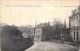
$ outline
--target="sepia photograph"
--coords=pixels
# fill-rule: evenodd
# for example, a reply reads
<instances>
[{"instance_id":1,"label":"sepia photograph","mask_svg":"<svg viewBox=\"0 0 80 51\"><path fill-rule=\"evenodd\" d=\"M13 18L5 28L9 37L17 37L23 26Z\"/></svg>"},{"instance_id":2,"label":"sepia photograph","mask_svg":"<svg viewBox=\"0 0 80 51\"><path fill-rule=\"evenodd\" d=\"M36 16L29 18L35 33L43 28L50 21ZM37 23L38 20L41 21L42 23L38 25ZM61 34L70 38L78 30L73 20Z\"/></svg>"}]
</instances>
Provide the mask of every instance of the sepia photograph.
<instances>
[{"instance_id":1,"label":"sepia photograph","mask_svg":"<svg viewBox=\"0 0 80 51\"><path fill-rule=\"evenodd\" d=\"M80 51L80 0L0 0L0 51Z\"/></svg>"}]
</instances>

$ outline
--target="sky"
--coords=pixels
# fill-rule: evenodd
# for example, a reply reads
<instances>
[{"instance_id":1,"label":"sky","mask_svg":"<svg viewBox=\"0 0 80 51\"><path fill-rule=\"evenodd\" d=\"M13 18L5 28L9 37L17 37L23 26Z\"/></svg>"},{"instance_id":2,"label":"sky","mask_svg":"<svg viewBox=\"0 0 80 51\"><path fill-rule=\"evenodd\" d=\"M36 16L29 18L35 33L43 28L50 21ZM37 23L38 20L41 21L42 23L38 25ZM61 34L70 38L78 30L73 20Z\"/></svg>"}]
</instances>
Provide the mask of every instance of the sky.
<instances>
[{"instance_id":1,"label":"sky","mask_svg":"<svg viewBox=\"0 0 80 51\"><path fill-rule=\"evenodd\" d=\"M5 23L11 25L13 24L19 26L25 25L23 26L28 25L33 25L34 26L36 24L42 23L49 22L52 24L50 25L54 24L54 20L56 19L62 21L63 23L65 19L66 21L67 27L69 23L69 16L71 16L72 10L76 9L79 4L79 0L1 0L0 4L1 8L0 22L3 23ZM37 20L37 23L36 22Z\"/></svg>"}]
</instances>

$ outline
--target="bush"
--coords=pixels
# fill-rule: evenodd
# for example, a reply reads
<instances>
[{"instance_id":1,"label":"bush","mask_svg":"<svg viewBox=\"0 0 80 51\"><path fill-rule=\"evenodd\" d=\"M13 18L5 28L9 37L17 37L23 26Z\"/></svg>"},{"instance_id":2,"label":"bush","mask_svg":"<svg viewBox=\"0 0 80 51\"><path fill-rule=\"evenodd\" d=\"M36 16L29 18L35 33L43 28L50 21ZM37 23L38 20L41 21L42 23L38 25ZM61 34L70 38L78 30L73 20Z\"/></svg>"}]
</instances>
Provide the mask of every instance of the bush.
<instances>
[{"instance_id":1,"label":"bush","mask_svg":"<svg viewBox=\"0 0 80 51\"><path fill-rule=\"evenodd\" d=\"M20 51L18 50L22 51L32 46L33 44L33 43L31 39L24 39L21 31L19 31L17 27L13 26L6 25L8 26L5 26L1 28L1 34L0 32L1 36L1 50L4 51Z\"/></svg>"}]
</instances>

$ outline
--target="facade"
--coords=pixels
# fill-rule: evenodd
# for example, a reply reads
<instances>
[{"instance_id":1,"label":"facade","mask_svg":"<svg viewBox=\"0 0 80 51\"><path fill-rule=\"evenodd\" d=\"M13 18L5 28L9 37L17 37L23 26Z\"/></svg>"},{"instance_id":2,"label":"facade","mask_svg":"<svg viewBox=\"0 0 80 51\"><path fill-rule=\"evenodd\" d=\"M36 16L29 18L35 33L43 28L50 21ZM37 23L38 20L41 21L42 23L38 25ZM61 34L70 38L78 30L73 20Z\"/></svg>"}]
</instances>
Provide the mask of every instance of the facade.
<instances>
[{"instance_id":1,"label":"facade","mask_svg":"<svg viewBox=\"0 0 80 51\"><path fill-rule=\"evenodd\" d=\"M73 41L80 42L80 5L78 8L72 11L72 14L69 18L69 23L70 33L72 37Z\"/></svg>"},{"instance_id":2,"label":"facade","mask_svg":"<svg viewBox=\"0 0 80 51\"><path fill-rule=\"evenodd\" d=\"M45 33L45 32L44 28L51 25L50 24L49 22L47 23L40 23L40 24L36 26L35 30L35 34L34 39L36 41L41 41L45 39L46 38Z\"/></svg>"},{"instance_id":3,"label":"facade","mask_svg":"<svg viewBox=\"0 0 80 51\"><path fill-rule=\"evenodd\" d=\"M35 36L34 40L37 41L42 41L42 36L43 28L39 27L40 28L36 28L35 31Z\"/></svg>"}]
</instances>

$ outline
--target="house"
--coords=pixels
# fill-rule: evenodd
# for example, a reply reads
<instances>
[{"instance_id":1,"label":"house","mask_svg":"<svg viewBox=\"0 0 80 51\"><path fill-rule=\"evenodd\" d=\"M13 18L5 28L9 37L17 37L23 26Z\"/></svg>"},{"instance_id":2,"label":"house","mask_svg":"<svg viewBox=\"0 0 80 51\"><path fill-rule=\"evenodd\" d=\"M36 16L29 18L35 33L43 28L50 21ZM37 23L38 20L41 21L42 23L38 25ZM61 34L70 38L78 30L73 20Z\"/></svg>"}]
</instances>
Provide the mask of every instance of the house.
<instances>
[{"instance_id":1,"label":"house","mask_svg":"<svg viewBox=\"0 0 80 51\"><path fill-rule=\"evenodd\" d=\"M25 26L21 26L17 28L23 33L23 37L26 38L30 38L34 39L34 28Z\"/></svg>"},{"instance_id":2,"label":"house","mask_svg":"<svg viewBox=\"0 0 80 51\"><path fill-rule=\"evenodd\" d=\"M72 14L69 18L69 23L70 33L72 37L73 41L78 42L80 42L80 5L76 8L78 9L73 10L72 13Z\"/></svg>"},{"instance_id":3,"label":"house","mask_svg":"<svg viewBox=\"0 0 80 51\"><path fill-rule=\"evenodd\" d=\"M46 26L47 27L50 26L50 22L46 23L40 23L40 24L36 26L35 30L35 34L34 39L35 41L39 41L46 40L44 39L48 36L46 35L49 34L49 30L47 29L48 30L44 30Z\"/></svg>"}]
</instances>

